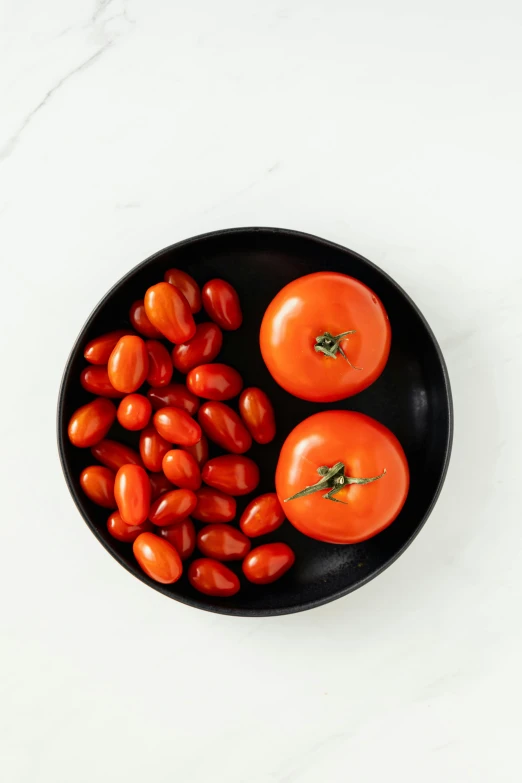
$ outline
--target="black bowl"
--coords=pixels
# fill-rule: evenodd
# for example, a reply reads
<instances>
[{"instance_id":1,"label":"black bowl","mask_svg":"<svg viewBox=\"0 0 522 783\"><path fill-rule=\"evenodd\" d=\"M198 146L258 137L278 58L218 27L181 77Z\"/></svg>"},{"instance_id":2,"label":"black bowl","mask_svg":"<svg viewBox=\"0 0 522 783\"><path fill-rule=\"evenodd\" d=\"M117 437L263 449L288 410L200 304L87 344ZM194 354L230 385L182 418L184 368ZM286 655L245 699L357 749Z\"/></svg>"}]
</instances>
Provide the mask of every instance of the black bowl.
<instances>
[{"instance_id":1,"label":"black bowl","mask_svg":"<svg viewBox=\"0 0 522 783\"><path fill-rule=\"evenodd\" d=\"M383 271L354 252L314 236L282 229L249 228L224 230L191 238L160 251L133 269L112 288L93 311L77 339L65 369L58 402L58 444L64 475L77 507L95 536L119 563L145 583L172 598L198 608L221 613L248 616L278 615L313 608L349 593L379 574L405 550L425 523L440 493L450 459L453 419L449 379L441 351L424 317L403 290ZM377 419L393 431L405 449L411 472L411 485L406 504L393 524L374 538L356 545L330 545L305 537L286 522L278 531L258 541L282 540L294 547L297 563L279 582L263 587L251 585L242 578L242 590L232 598L222 599L203 596L192 589L185 575L175 585L165 586L148 579L135 562L131 545L118 542L106 532L107 511L87 500L78 483L82 469L93 462L89 449L77 449L68 442L67 425L73 411L92 397L80 387L80 372L86 364L82 354L85 345L91 338L128 324L128 308L151 285L163 279L164 272L172 266L187 270L201 285L213 277L222 277L235 286L241 299L245 322L237 332L226 332L220 360L239 369L246 385L257 385L266 390L275 407L278 428L275 440L266 446L254 445L249 453L259 464L262 478L257 494L274 490L274 473L281 445L293 426L318 410L343 408L363 412ZM293 279L318 270L340 271L363 281L379 295L388 313L393 331L390 358L380 378L363 392L342 402L319 404L300 400L283 391L269 375L260 354L258 336L263 312L277 291ZM125 431L116 423L108 436L137 446L138 434ZM238 503L239 514L250 498Z\"/></svg>"}]
</instances>

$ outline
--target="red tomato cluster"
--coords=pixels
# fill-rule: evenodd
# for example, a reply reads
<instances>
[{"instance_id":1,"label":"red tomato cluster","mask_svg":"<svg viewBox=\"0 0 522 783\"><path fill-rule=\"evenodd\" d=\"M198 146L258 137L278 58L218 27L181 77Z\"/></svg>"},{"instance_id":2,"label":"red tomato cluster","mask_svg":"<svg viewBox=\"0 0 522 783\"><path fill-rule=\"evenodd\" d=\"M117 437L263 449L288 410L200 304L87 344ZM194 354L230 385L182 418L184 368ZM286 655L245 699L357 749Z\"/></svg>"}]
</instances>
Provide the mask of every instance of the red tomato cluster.
<instances>
[{"instance_id":1,"label":"red tomato cluster","mask_svg":"<svg viewBox=\"0 0 522 783\"><path fill-rule=\"evenodd\" d=\"M183 573L183 563L198 549L201 556L191 562L187 572L190 585L206 595L228 597L240 590L239 576L226 564L231 561L242 562L243 576L253 584L267 584L279 578L294 564L294 552L284 543L266 543L251 549L251 539L275 531L286 519L275 492L258 496L249 503L235 528L231 523L236 517L236 497L253 493L260 482L259 468L246 453L254 442L267 444L276 436L273 407L263 390L253 387L243 389L243 379L235 369L222 363L213 363L222 348L223 331L241 327L242 315L238 294L228 282L216 279L208 282L201 292L195 280L183 270L169 269L163 281L151 286L141 299L131 304L129 314L130 328L114 331L90 341L83 352L88 365L81 373L81 385L97 397L73 413L68 430L70 441L79 448L90 448L96 463L82 470L80 486L91 501L111 511L107 524L108 533L120 542L132 544L135 558L148 577L163 584L175 583ZM124 430L139 433L138 450L107 437L116 419ZM229 453L209 459L209 440ZM203 307L212 322L195 323L193 316ZM228 402L240 395L237 413ZM187 378L174 378L175 370ZM197 532L193 519L202 525Z\"/></svg>"}]
</instances>

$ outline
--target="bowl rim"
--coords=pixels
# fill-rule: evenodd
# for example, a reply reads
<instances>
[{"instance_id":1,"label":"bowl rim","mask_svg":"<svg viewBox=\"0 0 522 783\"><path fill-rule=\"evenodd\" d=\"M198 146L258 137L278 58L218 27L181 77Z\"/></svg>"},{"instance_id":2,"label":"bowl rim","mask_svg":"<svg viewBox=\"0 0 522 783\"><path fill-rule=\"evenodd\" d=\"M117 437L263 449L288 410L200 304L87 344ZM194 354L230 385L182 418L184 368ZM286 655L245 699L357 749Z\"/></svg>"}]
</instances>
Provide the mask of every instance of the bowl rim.
<instances>
[{"instance_id":1,"label":"bowl rim","mask_svg":"<svg viewBox=\"0 0 522 783\"><path fill-rule=\"evenodd\" d=\"M120 278L114 284L98 302L85 321L69 353L60 382L57 409L57 442L60 461L67 487L80 514L87 526L110 555L134 577L171 599L191 607L218 614L241 617L271 617L291 614L319 607L344 596L364 586L385 571L406 551L425 525L439 497L447 475L452 449L454 430L454 409L448 370L439 344L426 318L406 291L383 269L360 254L344 246L309 233L291 229L271 227L246 226L220 229L192 236L162 248L134 266ZM421 321L434 347L442 372L448 416L448 430L441 473L430 504L415 529L403 545L378 568L354 584L336 591L329 595L289 606L272 609L242 609L211 604L204 596L188 597L174 595L168 591L168 586L149 580L137 566L133 568L119 552L113 550L84 512L68 466L64 448L67 427L62 425L66 386L70 375L73 358L83 343L85 333L106 303L132 275L167 253L210 238L256 233L297 238L356 257L385 278L407 301Z\"/></svg>"}]
</instances>

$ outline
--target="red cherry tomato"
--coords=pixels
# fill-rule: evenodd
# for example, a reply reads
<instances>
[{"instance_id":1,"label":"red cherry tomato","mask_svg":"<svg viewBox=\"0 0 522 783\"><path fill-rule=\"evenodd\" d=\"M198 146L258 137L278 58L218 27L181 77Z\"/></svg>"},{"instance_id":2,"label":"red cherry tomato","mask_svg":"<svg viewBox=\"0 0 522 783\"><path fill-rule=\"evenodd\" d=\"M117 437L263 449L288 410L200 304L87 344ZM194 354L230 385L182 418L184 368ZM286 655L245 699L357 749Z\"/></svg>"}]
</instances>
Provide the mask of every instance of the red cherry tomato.
<instances>
[{"instance_id":1,"label":"red cherry tomato","mask_svg":"<svg viewBox=\"0 0 522 783\"><path fill-rule=\"evenodd\" d=\"M199 287L196 281L187 273L179 269L172 268L167 271L164 276L164 280L177 288L183 293L188 303L192 313L198 313L201 309L201 295Z\"/></svg>"},{"instance_id":2,"label":"red cherry tomato","mask_svg":"<svg viewBox=\"0 0 522 783\"><path fill-rule=\"evenodd\" d=\"M206 435L225 450L237 454L241 454L247 451L251 447L252 439L237 413L223 402L215 401L203 403L198 414L198 420Z\"/></svg>"},{"instance_id":3,"label":"red cherry tomato","mask_svg":"<svg viewBox=\"0 0 522 783\"><path fill-rule=\"evenodd\" d=\"M133 464L143 466L140 456L135 450L130 447L112 440L104 439L91 448L91 453L93 457L107 467L116 472L125 464Z\"/></svg>"},{"instance_id":4,"label":"red cherry tomato","mask_svg":"<svg viewBox=\"0 0 522 783\"><path fill-rule=\"evenodd\" d=\"M239 401L239 410L242 418L254 440L258 443L262 444L266 444L272 441L276 433L274 411L270 401L266 394L260 389L256 387L249 387L242 392Z\"/></svg>"},{"instance_id":5,"label":"red cherry tomato","mask_svg":"<svg viewBox=\"0 0 522 783\"><path fill-rule=\"evenodd\" d=\"M148 340L145 344L147 349L149 360L149 371L146 379L148 384L153 387L164 387L170 383L173 372L173 368L171 358L168 350L161 342L154 340Z\"/></svg>"},{"instance_id":6,"label":"red cherry tomato","mask_svg":"<svg viewBox=\"0 0 522 783\"><path fill-rule=\"evenodd\" d=\"M115 498L122 520L128 525L140 525L147 519L150 507L151 489L149 478L145 470L141 466L127 464L121 467L116 474L114 489Z\"/></svg>"},{"instance_id":7,"label":"red cherry tomato","mask_svg":"<svg viewBox=\"0 0 522 783\"><path fill-rule=\"evenodd\" d=\"M190 515L196 506L196 498L195 493L187 489L175 489L171 491L163 494L153 503L150 509L149 516L150 521L155 525L160 526L167 526L175 524L181 521Z\"/></svg>"},{"instance_id":8,"label":"red cherry tomato","mask_svg":"<svg viewBox=\"0 0 522 783\"><path fill-rule=\"evenodd\" d=\"M195 459L197 463L200 468L208 461L209 449L208 442L205 436L203 434L201 438L194 446L189 447L185 447L185 450L189 452Z\"/></svg>"},{"instance_id":9,"label":"red cherry tomato","mask_svg":"<svg viewBox=\"0 0 522 783\"><path fill-rule=\"evenodd\" d=\"M171 443L183 446L193 446L201 439L201 429L197 422L185 411L179 408L171 407L167 407L159 410L154 414L153 421L155 427L159 434Z\"/></svg>"},{"instance_id":10,"label":"red cherry tomato","mask_svg":"<svg viewBox=\"0 0 522 783\"><path fill-rule=\"evenodd\" d=\"M201 473L201 477L206 484L229 495L238 496L247 494L255 490L259 483L260 476L258 467L252 459L239 455L228 454L211 459L205 465Z\"/></svg>"},{"instance_id":11,"label":"red cherry tomato","mask_svg":"<svg viewBox=\"0 0 522 783\"><path fill-rule=\"evenodd\" d=\"M201 365L189 371L186 381L187 386L191 392L200 397L212 400L228 400L238 395L242 388L243 384L240 374L234 369L228 365L216 363L217 364L207 364Z\"/></svg>"},{"instance_id":12,"label":"red cherry tomato","mask_svg":"<svg viewBox=\"0 0 522 783\"><path fill-rule=\"evenodd\" d=\"M395 436L384 426L367 416L356 412L328 410L316 414L302 421L289 435L282 447L276 471L276 490L288 519L298 530L312 538L331 543L350 544L366 540L386 528L398 515L406 499L409 485L409 471L404 451ZM317 490L301 495L301 491L319 483ZM333 499L341 502L329 502L325 495L334 490ZM329 479L324 478L328 470L336 468Z\"/></svg>"},{"instance_id":13,"label":"red cherry tomato","mask_svg":"<svg viewBox=\"0 0 522 783\"><path fill-rule=\"evenodd\" d=\"M190 489L194 491L199 489L201 485L201 475L199 467L193 455L182 449L171 450L165 454L162 464L163 472L172 483L178 487Z\"/></svg>"},{"instance_id":14,"label":"red cherry tomato","mask_svg":"<svg viewBox=\"0 0 522 783\"><path fill-rule=\"evenodd\" d=\"M191 556L194 551L196 544L196 534L194 525L191 519L188 517L179 523L172 526L156 528L156 533L173 545L178 552L182 561Z\"/></svg>"},{"instance_id":15,"label":"red cherry tomato","mask_svg":"<svg viewBox=\"0 0 522 783\"><path fill-rule=\"evenodd\" d=\"M68 435L70 440L73 445L80 448L84 448L93 446L104 438L112 425L116 417L116 409L114 405L110 400L102 398L96 398L96 399L77 409L71 418L68 427Z\"/></svg>"},{"instance_id":16,"label":"red cherry tomato","mask_svg":"<svg viewBox=\"0 0 522 783\"><path fill-rule=\"evenodd\" d=\"M186 373L191 369L203 363L207 363L211 362L215 359L222 347L223 337L221 329L215 323L205 322L196 326L196 331L194 337L187 342L176 345L172 351L172 361L174 366L179 372Z\"/></svg>"},{"instance_id":17,"label":"red cherry tomato","mask_svg":"<svg viewBox=\"0 0 522 783\"><path fill-rule=\"evenodd\" d=\"M223 561L238 560L242 560L249 551L251 547L250 540L241 532L235 528L225 524L213 524L205 527L200 531L197 537L197 546L203 556Z\"/></svg>"},{"instance_id":18,"label":"red cherry tomato","mask_svg":"<svg viewBox=\"0 0 522 783\"><path fill-rule=\"evenodd\" d=\"M190 339L194 336L196 329L195 323L188 302L179 289L166 282L161 282L149 288L145 295L144 301L146 313L150 321L161 333L165 337L173 343L183 343Z\"/></svg>"},{"instance_id":19,"label":"red cherry tomato","mask_svg":"<svg viewBox=\"0 0 522 783\"><path fill-rule=\"evenodd\" d=\"M210 596L228 597L237 593L240 588L239 578L226 566L222 563L216 560L205 558L200 558L191 563L188 570L188 578L192 586L198 591Z\"/></svg>"},{"instance_id":20,"label":"red cherry tomato","mask_svg":"<svg viewBox=\"0 0 522 783\"><path fill-rule=\"evenodd\" d=\"M140 335L152 339L162 338L161 332L155 328L147 317L143 300L137 300L131 306L129 314L129 318L133 326Z\"/></svg>"},{"instance_id":21,"label":"red cherry tomato","mask_svg":"<svg viewBox=\"0 0 522 783\"><path fill-rule=\"evenodd\" d=\"M115 510L109 517L107 521L107 529L111 536L122 542L128 543L132 543L141 533L153 530L152 524L147 520L140 525L128 525L124 523L119 512Z\"/></svg>"},{"instance_id":22,"label":"red cherry tomato","mask_svg":"<svg viewBox=\"0 0 522 783\"><path fill-rule=\"evenodd\" d=\"M146 380L149 366L149 361L146 346L142 338L135 335L126 335L119 340L109 358L107 369L110 382L115 389L127 393L135 392Z\"/></svg>"},{"instance_id":23,"label":"red cherry tomato","mask_svg":"<svg viewBox=\"0 0 522 783\"><path fill-rule=\"evenodd\" d=\"M150 473L149 478L151 485L151 502L153 502L164 493L174 490L175 488L163 473Z\"/></svg>"},{"instance_id":24,"label":"red cherry tomato","mask_svg":"<svg viewBox=\"0 0 522 783\"><path fill-rule=\"evenodd\" d=\"M280 578L295 563L295 556L293 551L287 544L281 543L271 543L261 545L250 551L244 560L242 566L243 572L246 578L251 582L255 584L268 584L273 582Z\"/></svg>"},{"instance_id":25,"label":"red cherry tomato","mask_svg":"<svg viewBox=\"0 0 522 783\"><path fill-rule=\"evenodd\" d=\"M90 363L96 365L106 365L113 350L120 339L124 336L133 333L128 329L121 329L106 334L92 340L87 344L84 350L84 358Z\"/></svg>"},{"instance_id":26,"label":"red cherry tomato","mask_svg":"<svg viewBox=\"0 0 522 783\"><path fill-rule=\"evenodd\" d=\"M113 471L106 467L98 465L94 465L84 469L80 476L80 485L87 496L96 504L106 508L116 508L114 493L115 475Z\"/></svg>"},{"instance_id":27,"label":"red cherry tomato","mask_svg":"<svg viewBox=\"0 0 522 783\"><path fill-rule=\"evenodd\" d=\"M232 521L236 514L236 502L234 498L210 487L203 487L196 492L197 504L193 512L191 512L193 518L206 523L226 523Z\"/></svg>"},{"instance_id":28,"label":"red cherry tomato","mask_svg":"<svg viewBox=\"0 0 522 783\"><path fill-rule=\"evenodd\" d=\"M242 320L242 314L238 294L230 284L223 280L219 279L213 279L204 286L202 292L202 297L203 305L209 317L219 325L222 329L229 330L236 330L241 326Z\"/></svg>"},{"instance_id":29,"label":"red cherry tomato","mask_svg":"<svg viewBox=\"0 0 522 783\"><path fill-rule=\"evenodd\" d=\"M117 417L121 426L128 430L133 431L141 430L148 425L152 411L152 407L148 398L140 394L133 393L126 396L120 402L117 412Z\"/></svg>"},{"instance_id":30,"label":"red cherry tomato","mask_svg":"<svg viewBox=\"0 0 522 783\"><path fill-rule=\"evenodd\" d=\"M163 584L172 584L180 578L183 568L180 556L174 546L166 540L150 532L144 532L137 537L133 544L133 553L142 570L152 579Z\"/></svg>"},{"instance_id":31,"label":"red cherry tomato","mask_svg":"<svg viewBox=\"0 0 522 783\"><path fill-rule=\"evenodd\" d=\"M160 472L162 469L162 461L164 456L171 448L171 443L163 438L152 425L141 431L139 445L140 453L143 463L148 470L152 472Z\"/></svg>"},{"instance_id":32,"label":"red cherry tomato","mask_svg":"<svg viewBox=\"0 0 522 783\"><path fill-rule=\"evenodd\" d=\"M272 532L281 526L285 519L285 514L281 505L277 497L276 493L267 493L257 497L248 504L240 518L240 527L244 534L251 538L267 534Z\"/></svg>"},{"instance_id":33,"label":"red cherry tomato","mask_svg":"<svg viewBox=\"0 0 522 783\"><path fill-rule=\"evenodd\" d=\"M94 366L85 367L80 376L80 382L84 389L98 396L103 396L111 398L122 398L125 394L115 389L110 382L106 366Z\"/></svg>"},{"instance_id":34,"label":"red cherry tomato","mask_svg":"<svg viewBox=\"0 0 522 783\"><path fill-rule=\"evenodd\" d=\"M181 408L191 415L195 414L199 408L200 404L200 400L188 390L184 384L178 384L174 383L160 388L152 388L148 390L147 395L151 402L154 411L167 407Z\"/></svg>"}]
</instances>

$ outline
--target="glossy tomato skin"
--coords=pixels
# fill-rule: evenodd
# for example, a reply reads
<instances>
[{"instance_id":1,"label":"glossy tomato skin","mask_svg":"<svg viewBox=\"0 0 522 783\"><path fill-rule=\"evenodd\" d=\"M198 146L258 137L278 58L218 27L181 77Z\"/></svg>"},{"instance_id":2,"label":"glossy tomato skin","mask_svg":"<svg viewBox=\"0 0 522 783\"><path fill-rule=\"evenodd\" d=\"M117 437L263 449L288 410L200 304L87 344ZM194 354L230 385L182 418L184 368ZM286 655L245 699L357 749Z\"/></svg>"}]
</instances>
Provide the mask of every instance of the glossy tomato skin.
<instances>
[{"instance_id":1,"label":"glossy tomato skin","mask_svg":"<svg viewBox=\"0 0 522 783\"><path fill-rule=\"evenodd\" d=\"M90 341L86 346L84 350L84 357L90 364L97 365L107 365L110 356L114 348L120 339L124 336L133 332L129 329L122 329L107 333Z\"/></svg>"},{"instance_id":2,"label":"glossy tomato skin","mask_svg":"<svg viewBox=\"0 0 522 783\"><path fill-rule=\"evenodd\" d=\"M237 413L231 408L222 402L218 401L212 401L202 404L198 414L198 420L203 430L208 437L224 449L235 454L245 453L252 446L252 438Z\"/></svg>"},{"instance_id":3,"label":"glossy tomato skin","mask_svg":"<svg viewBox=\"0 0 522 783\"><path fill-rule=\"evenodd\" d=\"M140 394L133 393L125 396L121 401L118 407L117 416L120 425L126 429L132 431L136 431L144 429L149 422L152 412L152 407L148 398Z\"/></svg>"},{"instance_id":4,"label":"glossy tomato skin","mask_svg":"<svg viewBox=\"0 0 522 783\"><path fill-rule=\"evenodd\" d=\"M260 346L264 361L276 382L290 393L303 399L318 402L336 401L356 394L374 382L384 369L390 351L391 331L388 316L382 304L373 291L359 281L346 275L332 272L317 272L297 279L285 286L270 303L263 318L260 334ZM327 332L334 336L350 330L356 330L341 341L340 345L349 362L339 352L334 359L314 350L317 337Z\"/></svg>"},{"instance_id":5,"label":"glossy tomato skin","mask_svg":"<svg viewBox=\"0 0 522 783\"><path fill-rule=\"evenodd\" d=\"M135 391L146 381L149 365L149 360L145 343L141 337L134 335L126 335L119 340L111 354L107 366L109 379L113 387L119 391L129 394Z\"/></svg>"},{"instance_id":6,"label":"glossy tomato skin","mask_svg":"<svg viewBox=\"0 0 522 783\"><path fill-rule=\"evenodd\" d=\"M201 472L195 457L187 451L183 449L175 449L167 452L164 457L162 464L163 472L172 484L178 487L188 489L195 491L199 489L201 485Z\"/></svg>"},{"instance_id":7,"label":"glossy tomato skin","mask_svg":"<svg viewBox=\"0 0 522 783\"><path fill-rule=\"evenodd\" d=\"M202 289L202 299L205 310L211 319L220 326L223 330L236 330L241 326L242 320L242 313L238 295L234 288L227 282L221 279L216 278L208 282Z\"/></svg>"},{"instance_id":8,"label":"glossy tomato skin","mask_svg":"<svg viewBox=\"0 0 522 783\"><path fill-rule=\"evenodd\" d=\"M116 472L125 464L134 464L144 467L140 456L135 450L130 447L113 440L108 439L104 439L91 448L91 455L105 466Z\"/></svg>"},{"instance_id":9,"label":"glossy tomato skin","mask_svg":"<svg viewBox=\"0 0 522 783\"><path fill-rule=\"evenodd\" d=\"M71 442L75 446L81 448L85 448L93 446L103 439L108 432L116 417L116 407L110 400L100 397L81 407L75 411L69 422L68 429L68 435Z\"/></svg>"},{"instance_id":10,"label":"glossy tomato skin","mask_svg":"<svg viewBox=\"0 0 522 783\"><path fill-rule=\"evenodd\" d=\"M249 387L242 392L239 402L239 408L241 417L252 437L258 444L266 444L272 441L276 433L276 429L274 411L271 403L265 392L256 387Z\"/></svg>"},{"instance_id":11,"label":"glossy tomato skin","mask_svg":"<svg viewBox=\"0 0 522 783\"><path fill-rule=\"evenodd\" d=\"M161 282L149 288L145 295L144 301L146 314L153 325L165 337L173 343L182 343L190 339L194 336L196 329L195 323L188 302L179 289L167 282Z\"/></svg>"},{"instance_id":12,"label":"glossy tomato skin","mask_svg":"<svg viewBox=\"0 0 522 783\"><path fill-rule=\"evenodd\" d=\"M85 368L81 373L80 380L82 387L89 392L98 396L102 396L112 398L122 398L125 394L115 389L110 382L106 366L98 366L94 365Z\"/></svg>"},{"instance_id":13,"label":"glossy tomato skin","mask_svg":"<svg viewBox=\"0 0 522 783\"><path fill-rule=\"evenodd\" d=\"M109 517L107 521L107 529L111 536L120 541L126 543L131 543L142 533L154 530L152 524L147 520L140 525L128 525L124 523L119 512L115 510Z\"/></svg>"},{"instance_id":14,"label":"glossy tomato skin","mask_svg":"<svg viewBox=\"0 0 522 783\"><path fill-rule=\"evenodd\" d=\"M396 438L386 427L364 414L347 411L323 411L304 420L291 432L282 447L276 471L276 488L279 499L290 522L304 534L321 541L342 544L356 543L372 537L387 527L397 516L406 500L409 484L409 471L404 451ZM332 467L338 462L345 464L345 474L354 478L368 478L380 475L385 469L387 474L374 482L362 485L349 485L335 496L340 502L331 502L323 498L325 492L318 492L293 500L283 501L321 479L316 469L322 466Z\"/></svg>"},{"instance_id":15,"label":"glossy tomato skin","mask_svg":"<svg viewBox=\"0 0 522 783\"><path fill-rule=\"evenodd\" d=\"M150 532L140 533L133 544L133 553L143 571L152 579L163 584L171 584L175 582L181 577L183 568L180 556L174 546L166 540Z\"/></svg>"},{"instance_id":16,"label":"glossy tomato skin","mask_svg":"<svg viewBox=\"0 0 522 783\"><path fill-rule=\"evenodd\" d=\"M194 525L191 519L188 517L179 523L168 527L159 527L155 529L157 534L171 543L178 552L182 561L191 556L194 551L196 544L196 533Z\"/></svg>"},{"instance_id":17,"label":"glossy tomato skin","mask_svg":"<svg viewBox=\"0 0 522 783\"><path fill-rule=\"evenodd\" d=\"M270 533L279 528L285 520L285 513L279 501L276 493L266 493L255 498L250 502L243 512L240 518L240 527L244 534L252 538Z\"/></svg>"},{"instance_id":18,"label":"glossy tomato skin","mask_svg":"<svg viewBox=\"0 0 522 783\"><path fill-rule=\"evenodd\" d=\"M188 578L191 585L198 591L210 596L229 597L234 595L240 590L240 583L238 577L226 566L222 563L216 560L208 558L200 558L191 563L188 570Z\"/></svg>"},{"instance_id":19,"label":"glossy tomato skin","mask_svg":"<svg viewBox=\"0 0 522 783\"><path fill-rule=\"evenodd\" d=\"M261 545L252 550L245 558L242 565L242 569L245 576L251 583L263 585L271 583L277 580L292 567L295 561L295 556L292 550L287 544L281 543L270 543Z\"/></svg>"},{"instance_id":20,"label":"glossy tomato skin","mask_svg":"<svg viewBox=\"0 0 522 783\"><path fill-rule=\"evenodd\" d=\"M191 415L195 414L199 408L200 404L200 399L191 393L184 384L179 384L173 383L166 386L159 388L158 387L149 389L147 395L151 402L153 409L156 411L162 408L169 407L181 408Z\"/></svg>"},{"instance_id":21,"label":"glossy tomato skin","mask_svg":"<svg viewBox=\"0 0 522 783\"><path fill-rule=\"evenodd\" d=\"M231 526L226 524L213 524L205 527L197 534L197 545L200 552L206 557L222 561L242 560L250 550L251 546L250 540L242 532Z\"/></svg>"},{"instance_id":22,"label":"glossy tomato skin","mask_svg":"<svg viewBox=\"0 0 522 783\"><path fill-rule=\"evenodd\" d=\"M196 497L193 491L186 489L175 489L171 491L163 494L151 505L149 516L150 521L155 525L163 527L175 524L180 522L191 514L196 506Z\"/></svg>"},{"instance_id":23,"label":"glossy tomato skin","mask_svg":"<svg viewBox=\"0 0 522 783\"><path fill-rule=\"evenodd\" d=\"M125 465L118 470L115 480L114 491L117 506L124 523L131 525L141 525L147 518L149 513L151 496L151 487L149 478L146 472L142 467L134 465Z\"/></svg>"},{"instance_id":24,"label":"glossy tomato skin","mask_svg":"<svg viewBox=\"0 0 522 783\"><path fill-rule=\"evenodd\" d=\"M171 448L171 443L161 436L153 426L148 426L141 432L139 444L140 455L144 465L151 472L156 473L162 471L162 461L164 456Z\"/></svg>"},{"instance_id":25,"label":"glossy tomato skin","mask_svg":"<svg viewBox=\"0 0 522 783\"><path fill-rule=\"evenodd\" d=\"M99 505L106 508L116 508L116 504L114 495L115 473L107 467L98 465L94 465L84 469L80 476L80 484L83 490L90 500Z\"/></svg>"},{"instance_id":26,"label":"glossy tomato skin","mask_svg":"<svg viewBox=\"0 0 522 783\"><path fill-rule=\"evenodd\" d=\"M176 345L172 351L172 361L175 368L180 372L185 374L193 368L201 364L212 362L217 356L221 350L223 339L222 331L217 324L208 322L196 325L196 331L194 337L187 342Z\"/></svg>"},{"instance_id":27,"label":"glossy tomato skin","mask_svg":"<svg viewBox=\"0 0 522 783\"><path fill-rule=\"evenodd\" d=\"M162 337L161 333L152 325L146 314L143 300L137 300L132 305L129 312L129 318L136 331L141 335L150 339L157 339Z\"/></svg>"},{"instance_id":28,"label":"glossy tomato skin","mask_svg":"<svg viewBox=\"0 0 522 783\"><path fill-rule=\"evenodd\" d=\"M206 484L220 491L233 496L239 496L247 494L255 490L259 483L260 476L258 467L252 459L241 455L228 454L223 456L213 458L206 463L201 473L201 477Z\"/></svg>"},{"instance_id":29,"label":"glossy tomato skin","mask_svg":"<svg viewBox=\"0 0 522 783\"><path fill-rule=\"evenodd\" d=\"M154 414L153 421L155 427L159 434L171 443L183 446L193 446L201 439L201 428L187 412L179 408L167 407L159 410Z\"/></svg>"},{"instance_id":30,"label":"glossy tomato skin","mask_svg":"<svg viewBox=\"0 0 522 783\"><path fill-rule=\"evenodd\" d=\"M166 492L174 490L175 488L167 478L164 473L149 473L149 478L151 485L151 502L153 503L159 497Z\"/></svg>"},{"instance_id":31,"label":"glossy tomato skin","mask_svg":"<svg viewBox=\"0 0 522 783\"><path fill-rule=\"evenodd\" d=\"M166 271L164 278L165 281L179 289L185 297L193 314L198 313L201 309L201 294L199 286L192 276L180 269L173 268Z\"/></svg>"},{"instance_id":32,"label":"glossy tomato skin","mask_svg":"<svg viewBox=\"0 0 522 783\"><path fill-rule=\"evenodd\" d=\"M189 452L195 459L198 465L201 469L208 460L209 450L208 441L203 433L201 439L193 446L189 447L185 447L185 450Z\"/></svg>"},{"instance_id":33,"label":"glossy tomato skin","mask_svg":"<svg viewBox=\"0 0 522 783\"><path fill-rule=\"evenodd\" d=\"M169 384L172 378L173 372L173 368L170 354L166 347L160 342L156 340L149 340L145 343L149 359L149 369L146 380L151 387L163 387Z\"/></svg>"},{"instance_id":34,"label":"glossy tomato skin","mask_svg":"<svg viewBox=\"0 0 522 783\"><path fill-rule=\"evenodd\" d=\"M210 487L203 487L195 493L197 501L195 509L191 513L193 518L206 523L226 523L232 521L236 514L236 502L234 498Z\"/></svg>"},{"instance_id":35,"label":"glossy tomato skin","mask_svg":"<svg viewBox=\"0 0 522 783\"><path fill-rule=\"evenodd\" d=\"M227 365L218 363L200 365L189 371L186 381L188 389L194 394L205 399L222 401L231 399L239 394L243 386L243 382L240 374L233 368Z\"/></svg>"}]
</instances>

